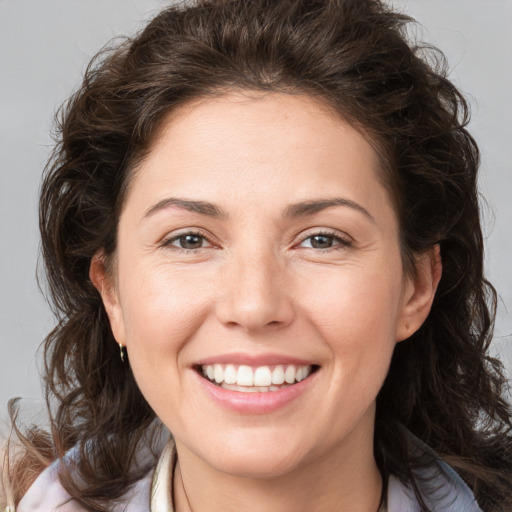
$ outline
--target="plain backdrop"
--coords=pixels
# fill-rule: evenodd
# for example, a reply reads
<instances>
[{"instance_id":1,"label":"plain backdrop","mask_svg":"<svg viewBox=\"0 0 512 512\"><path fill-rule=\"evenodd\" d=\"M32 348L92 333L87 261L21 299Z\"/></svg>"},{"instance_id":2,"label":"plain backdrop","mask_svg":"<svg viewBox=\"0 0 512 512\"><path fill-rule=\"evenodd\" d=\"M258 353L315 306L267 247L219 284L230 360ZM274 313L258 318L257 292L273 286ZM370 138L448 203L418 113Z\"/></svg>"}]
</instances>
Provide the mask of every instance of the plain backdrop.
<instances>
[{"instance_id":1,"label":"plain backdrop","mask_svg":"<svg viewBox=\"0 0 512 512\"><path fill-rule=\"evenodd\" d=\"M131 34L168 2L160 0L0 0L0 351L0 420L5 419L7 399L16 396L40 398L41 394L38 367L41 361L38 347L55 322L38 288L36 277L38 254L37 201L41 173L51 147L50 131L55 110L79 85L82 72L90 58L113 36ZM499 292L500 302L493 350L501 355L510 373L512 369L512 233L512 159L510 153L512 142L512 0L394 0L394 4L420 21L419 36L425 41L439 46L447 55L451 70L451 78L470 100L473 115L470 127L482 150L481 190L489 206L484 208L484 224L487 246L486 262L487 274Z\"/></svg>"}]
</instances>

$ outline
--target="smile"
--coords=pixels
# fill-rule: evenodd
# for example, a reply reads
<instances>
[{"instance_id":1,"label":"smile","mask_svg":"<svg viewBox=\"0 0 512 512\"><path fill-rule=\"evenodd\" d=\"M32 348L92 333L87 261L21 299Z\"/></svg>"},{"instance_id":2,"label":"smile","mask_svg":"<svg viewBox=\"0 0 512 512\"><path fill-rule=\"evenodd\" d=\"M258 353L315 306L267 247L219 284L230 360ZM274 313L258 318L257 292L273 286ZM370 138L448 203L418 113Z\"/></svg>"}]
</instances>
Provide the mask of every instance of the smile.
<instances>
[{"instance_id":1,"label":"smile","mask_svg":"<svg viewBox=\"0 0 512 512\"><path fill-rule=\"evenodd\" d=\"M257 392L262 393L278 391L287 387L289 387L302 381L315 371L317 367L313 365L281 365L252 367L247 365L222 364L199 365L198 371L205 378L214 384L225 389L247 393L253 393Z\"/></svg>"}]
</instances>

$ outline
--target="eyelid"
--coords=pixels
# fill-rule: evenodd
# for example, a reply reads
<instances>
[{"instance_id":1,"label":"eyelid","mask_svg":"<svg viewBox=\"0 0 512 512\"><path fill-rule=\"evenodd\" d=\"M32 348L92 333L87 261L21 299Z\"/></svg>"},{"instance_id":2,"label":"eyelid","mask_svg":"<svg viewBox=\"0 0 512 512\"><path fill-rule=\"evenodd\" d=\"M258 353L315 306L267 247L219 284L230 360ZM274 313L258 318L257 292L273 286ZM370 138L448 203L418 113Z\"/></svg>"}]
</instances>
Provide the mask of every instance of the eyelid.
<instances>
[{"instance_id":1,"label":"eyelid","mask_svg":"<svg viewBox=\"0 0 512 512\"><path fill-rule=\"evenodd\" d=\"M301 235L301 238L297 245L299 246L309 239L315 236L327 236L337 240L339 243L335 246L324 249L319 249L308 247L308 249L312 249L318 251L326 251L349 247L353 245L353 239L345 233L335 230L327 228L313 228L308 232Z\"/></svg>"},{"instance_id":2,"label":"eyelid","mask_svg":"<svg viewBox=\"0 0 512 512\"><path fill-rule=\"evenodd\" d=\"M159 245L163 247L170 247L175 250L189 252L196 252L202 249L213 247L218 247L218 244L212 241L212 236L207 232L200 228L194 227L187 227L171 233L163 237ZM328 236L338 241L338 245L323 249L319 249L311 247L310 249L324 252L341 248L349 247L353 245L353 239L345 233L329 228L313 228L302 234L300 240L295 246L299 246L309 239L315 236ZM195 249L185 249L171 244L178 239L188 235L194 235L202 238L208 243L210 247L202 247Z\"/></svg>"},{"instance_id":3,"label":"eyelid","mask_svg":"<svg viewBox=\"0 0 512 512\"><path fill-rule=\"evenodd\" d=\"M210 248L208 247L202 247L195 249L187 249L172 245L172 241L173 242L182 237L189 235L194 235L202 238L207 241L210 247L219 247L212 240L211 235L202 229L194 227L190 227L188 228L184 228L177 231L172 232L163 237L159 245L162 247L169 247L175 250L179 251L192 252L196 252L202 249Z\"/></svg>"}]
</instances>

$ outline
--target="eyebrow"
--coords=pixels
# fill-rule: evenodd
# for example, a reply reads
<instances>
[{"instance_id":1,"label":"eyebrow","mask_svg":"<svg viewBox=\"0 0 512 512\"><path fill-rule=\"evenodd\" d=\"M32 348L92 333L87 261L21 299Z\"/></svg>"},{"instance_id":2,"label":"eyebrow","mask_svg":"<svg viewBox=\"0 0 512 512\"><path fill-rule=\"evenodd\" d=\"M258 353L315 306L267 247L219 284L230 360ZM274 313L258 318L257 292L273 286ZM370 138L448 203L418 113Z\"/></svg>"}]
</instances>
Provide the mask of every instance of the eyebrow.
<instances>
[{"instance_id":1,"label":"eyebrow","mask_svg":"<svg viewBox=\"0 0 512 512\"><path fill-rule=\"evenodd\" d=\"M145 213L144 218L147 218L171 206L176 206L182 209L196 213L220 219L224 219L228 217L227 213L225 212L219 207L210 202L193 200L189 200L177 198L167 198L161 201L160 201L153 206Z\"/></svg>"},{"instance_id":2,"label":"eyebrow","mask_svg":"<svg viewBox=\"0 0 512 512\"><path fill-rule=\"evenodd\" d=\"M356 202L345 198L330 198L326 199L320 199L302 202L297 203L289 206L285 211L284 217L293 218L310 215L326 209L337 206L345 206L360 212L370 220L375 223L374 217L370 214L368 210Z\"/></svg>"},{"instance_id":3,"label":"eyebrow","mask_svg":"<svg viewBox=\"0 0 512 512\"><path fill-rule=\"evenodd\" d=\"M284 218L296 218L314 214L323 210L337 206L344 206L360 212L370 220L375 223L374 217L370 214L368 210L356 202L345 198L329 198L325 199L319 199L300 202L291 205L286 208L283 215ZM188 211L219 219L228 219L228 214L222 208L212 203L204 201L175 198L167 198L153 205L145 214L143 218L147 218L171 206L175 206Z\"/></svg>"}]
</instances>

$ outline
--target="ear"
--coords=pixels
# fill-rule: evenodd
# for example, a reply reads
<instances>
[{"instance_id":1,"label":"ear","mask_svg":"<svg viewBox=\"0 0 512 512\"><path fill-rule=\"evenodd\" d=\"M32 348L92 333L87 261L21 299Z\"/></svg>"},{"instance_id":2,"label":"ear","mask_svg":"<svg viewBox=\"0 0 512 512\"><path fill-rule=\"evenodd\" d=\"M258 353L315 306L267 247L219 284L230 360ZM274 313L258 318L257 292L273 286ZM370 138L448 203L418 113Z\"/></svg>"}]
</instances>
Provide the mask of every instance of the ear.
<instances>
[{"instance_id":1,"label":"ear","mask_svg":"<svg viewBox=\"0 0 512 512\"><path fill-rule=\"evenodd\" d=\"M429 314L442 273L442 263L439 244L437 244L429 250L417 256L415 261L416 273L412 276L408 278L404 288L401 311L397 323L396 340L401 341L409 337L419 329Z\"/></svg>"},{"instance_id":2,"label":"ear","mask_svg":"<svg viewBox=\"0 0 512 512\"><path fill-rule=\"evenodd\" d=\"M125 345L125 333L123 317L114 277L107 267L106 258L103 251L99 251L92 257L89 273L91 281L100 294L107 314L108 315L112 331L117 343Z\"/></svg>"}]
</instances>

